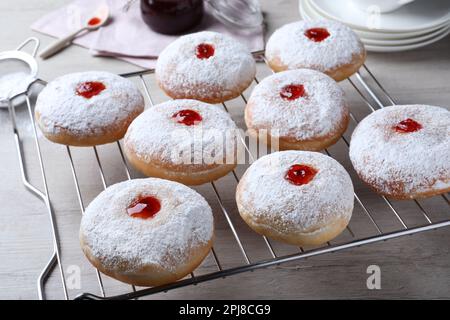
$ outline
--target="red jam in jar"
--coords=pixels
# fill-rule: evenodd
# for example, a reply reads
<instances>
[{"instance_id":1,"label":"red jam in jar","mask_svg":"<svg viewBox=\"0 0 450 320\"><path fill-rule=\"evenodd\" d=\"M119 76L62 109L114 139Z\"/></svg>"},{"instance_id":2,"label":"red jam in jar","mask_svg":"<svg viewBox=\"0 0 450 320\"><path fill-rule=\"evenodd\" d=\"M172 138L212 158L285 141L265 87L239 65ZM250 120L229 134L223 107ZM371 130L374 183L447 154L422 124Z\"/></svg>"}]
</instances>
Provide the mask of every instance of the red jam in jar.
<instances>
[{"instance_id":1,"label":"red jam in jar","mask_svg":"<svg viewBox=\"0 0 450 320\"><path fill-rule=\"evenodd\" d=\"M194 27L201 22L204 12L203 0L141 0L141 11L143 20L150 28L159 33L168 34L179 34Z\"/></svg>"}]
</instances>

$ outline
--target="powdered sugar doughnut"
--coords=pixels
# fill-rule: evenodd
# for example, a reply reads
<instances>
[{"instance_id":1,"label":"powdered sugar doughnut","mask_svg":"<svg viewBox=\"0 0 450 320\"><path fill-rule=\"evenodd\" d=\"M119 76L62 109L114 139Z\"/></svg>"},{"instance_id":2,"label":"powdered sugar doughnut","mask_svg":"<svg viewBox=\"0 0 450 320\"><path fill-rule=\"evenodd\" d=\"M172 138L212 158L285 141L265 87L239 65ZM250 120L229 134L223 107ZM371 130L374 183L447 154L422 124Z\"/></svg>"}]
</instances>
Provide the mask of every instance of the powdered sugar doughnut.
<instances>
[{"instance_id":1,"label":"powdered sugar doughnut","mask_svg":"<svg viewBox=\"0 0 450 320\"><path fill-rule=\"evenodd\" d=\"M185 98L194 99L211 103L219 103L239 96L252 82L256 72L256 64L250 52L241 44L235 40L222 34L207 31L195 33L180 37L164 49L158 59L156 67L156 77L161 88L171 97L176 99Z\"/></svg>"},{"instance_id":2,"label":"powdered sugar doughnut","mask_svg":"<svg viewBox=\"0 0 450 320\"><path fill-rule=\"evenodd\" d=\"M331 240L342 232L346 227L351 217L354 203L353 196L353 187L350 177L343 167L335 160L320 153L299 151L284 151L270 154L262 157L251 165L242 178L238 186L236 195L238 208L242 218L256 232L271 238L291 244L300 246L309 245L319 245Z\"/></svg>"},{"instance_id":3,"label":"powdered sugar doughnut","mask_svg":"<svg viewBox=\"0 0 450 320\"><path fill-rule=\"evenodd\" d=\"M317 70L325 73L333 78L337 81L340 81L347 78L357 71L364 62L366 57L366 52L362 43L357 35L347 26L338 22L330 20L306 21L300 21L288 24L275 31L268 41L265 54L271 68L275 71L281 71L289 69L308 68Z\"/></svg>"},{"instance_id":4,"label":"powdered sugar doughnut","mask_svg":"<svg viewBox=\"0 0 450 320\"><path fill-rule=\"evenodd\" d=\"M339 87L335 81L326 75L317 71L306 69L299 69L277 73L266 78L258 84L252 93L245 110L245 119L250 136L257 137L267 131L268 135L267 141L270 145L271 140L278 139L280 150L294 149L301 150L321 150L335 143L346 130L349 118L349 112L345 102L343 90Z\"/></svg>"},{"instance_id":5,"label":"powdered sugar doughnut","mask_svg":"<svg viewBox=\"0 0 450 320\"><path fill-rule=\"evenodd\" d=\"M193 100L181 99L166 102L150 108L133 121L125 137L125 152L132 165L146 175L168 179L191 185L202 184L219 178L227 174L236 167L237 127L227 112L220 107Z\"/></svg>"},{"instance_id":6,"label":"powdered sugar doughnut","mask_svg":"<svg viewBox=\"0 0 450 320\"><path fill-rule=\"evenodd\" d=\"M122 138L132 120L144 110L144 100L140 92L132 82L119 76L105 72L93 71L69 74L58 78L48 84L40 94L37 100L35 112L36 120L43 133L49 140L61 144L79 146L91 146L113 142Z\"/></svg>"},{"instance_id":7,"label":"powdered sugar doughnut","mask_svg":"<svg viewBox=\"0 0 450 320\"><path fill-rule=\"evenodd\" d=\"M141 286L156 286L176 281L193 271L207 255L212 245L214 231L212 211L205 199L195 191L181 184L156 178L125 181L111 186L101 193L87 208L81 222L80 239L82 250L90 262L103 273L124 282Z\"/></svg>"},{"instance_id":8,"label":"powdered sugar doughnut","mask_svg":"<svg viewBox=\"0 0 450 320\"><path fill-rule=\"evenodd\" d=\"M356 128L352 136L350 147L350 158L360 178L380 194L399 199L410 199L428 197L450 191L450 112L443 108L424 105L401 105L382 108L363 119Z\"/></svg>"}]
</instances>

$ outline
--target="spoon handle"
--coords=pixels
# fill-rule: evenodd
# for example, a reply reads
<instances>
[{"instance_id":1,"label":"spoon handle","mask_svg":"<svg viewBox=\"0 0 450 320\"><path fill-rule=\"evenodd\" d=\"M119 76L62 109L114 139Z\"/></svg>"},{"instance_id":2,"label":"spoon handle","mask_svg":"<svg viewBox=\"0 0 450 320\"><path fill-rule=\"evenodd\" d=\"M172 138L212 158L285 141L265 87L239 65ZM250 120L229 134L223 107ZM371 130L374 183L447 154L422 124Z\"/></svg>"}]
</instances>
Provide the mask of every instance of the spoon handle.
<instances>
[{"instance_id":1,"label":"spoon handle","mask_svg":"<svg viewBox=\"0 0 450 320\"><path fill-rule=\"evenodd\" d=\"M49 46L40 53L40 57L43 59L46 59L52 56L60 51L67 46L67 44L71 42L76 36L82 32L83 31L88 29L84 27L72 33L67 36L60 39L54 43Z\"/></svg>"}]
</instances>

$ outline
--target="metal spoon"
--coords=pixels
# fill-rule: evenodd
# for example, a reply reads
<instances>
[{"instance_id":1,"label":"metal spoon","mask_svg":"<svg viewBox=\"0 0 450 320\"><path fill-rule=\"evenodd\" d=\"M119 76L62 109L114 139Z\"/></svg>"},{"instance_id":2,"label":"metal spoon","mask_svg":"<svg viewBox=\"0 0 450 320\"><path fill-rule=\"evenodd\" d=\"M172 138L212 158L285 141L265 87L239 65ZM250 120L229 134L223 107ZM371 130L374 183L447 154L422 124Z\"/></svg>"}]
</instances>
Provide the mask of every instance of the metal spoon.
<instances>
[{"instance_id":1,"label":"metal spoon","mask_svg":"<svg viewBox=\"0 0 450 320\"><path fill-rule=\"evenodd\" d=\"M89 31L88 32L96 30L102 26L108 21L109 17L109 10L108 6L104 5L97 9L96 14L86 22L86 25L69 35L57 41L45 49L39 54L42 59L47 59L60 51L66 47L70 43L81 33L85 31Z\"/></svg>"}]
</instances>

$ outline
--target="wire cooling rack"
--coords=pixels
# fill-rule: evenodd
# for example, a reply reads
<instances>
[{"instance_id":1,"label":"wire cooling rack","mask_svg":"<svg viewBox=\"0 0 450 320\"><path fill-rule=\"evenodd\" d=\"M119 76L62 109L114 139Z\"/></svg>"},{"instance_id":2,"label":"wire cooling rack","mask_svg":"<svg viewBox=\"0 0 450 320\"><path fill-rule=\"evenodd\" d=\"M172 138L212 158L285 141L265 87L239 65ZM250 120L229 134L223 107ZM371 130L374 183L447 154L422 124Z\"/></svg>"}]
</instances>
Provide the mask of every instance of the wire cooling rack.
<instances>
[{"instance_id":1,"label":"wire cooling rack","mask_svg":"<svg viewBox=\"0 0 450 320\"><path fill-rule=\"evenodd\" d=\"M224 268L214 247L210 253L215 265L216 271L195 276L195 271L190 276L171 284L150 288L138 289L131 285L130 291L119 295L108 295L103 284L104 275L95 269L100 294L84 293L78 296L77 299L134 299L170 290L230 276L241 273L289 262L301 260L310 257L331 253L364 245L444 227L450 226L449 209L450 202L446 194L435 198L435 202L439 202L439 211L445 218L436 222L420 200L406 201L413 205L415 213L421 221L416 225L410 227L396 207L399 205L386 197L374 195L378 200L378 206L387 206L387 219L392 226L386 227L386 217L382 227L377 220L378 212L365 203L364 195L355 193L355 210L354 215L360 215L365 224L363 228L371 230L371 235L363 237L354 236L358 228L362 228L361 223L356 226L352 225L353 218L347 230L348 236L345 241L339 243L329 242L324 246L316 248L296 248L296 254L278 255L274 247L275 242L263 236L264 244L271 258L257 261L252 261L249 256L249 252L242 240L235 222L223 200L223 195L218 186L219 181L209 183L214 197L206 197L210 203L217 202L219 210L215 215L222 215L228 226L236 243L238 250L235 254L241 256L244 264L230 268ZM61 251L58 229L52 202L59 199L50 199L45 169L42 156L41 148L33 116L34 107L31 101L29 91L24 94L29 118L32 124L34 141L43 185L43 192L31 184L27 177L20 136L16 123L15 108L10 103L9 110L21 173L21 177L25 187L32 193L44 202L50 219L53 247L51 257L39 276L37 283L38 294L40 299L45 299L45 288L50 276L54 272L58 272L61 282L61 288L65 299L69 298L65 275L60 255ZM395 102L367 66L363 65L360 71L348 80L351 85L371 112L386 105L394 105ZM81 212L84 213L85 205L83 201L81 186L72 154L73 147L66 146L66 151ZM141 82L143 91L152 107L153 100L150 90L148 78L153 76L154 70L146 70L121 75L127 78L134 78ZM93 147L96 163L103 188L107 187L107 180L97 147ZM128 179L133 178L122 150L121 142L117 140L116 145L118 156ZM342 137L343 148L348 148L350 131ZM239 174L235 170L229 174L234 181L239 182ZM350 115L352 122L353 128L358 122L357 118L352 111ZM254 56L264 60L264 51L254 52ZM246 144L246 151L251 160L256 157ZM244 107L247 101L245 96L241 95L241 107ZM221 105L225 110L229 111L228 102ZM328 149L323 151L330 156L333 152ZM47 84L42 80L36 80L36 83ZM259 79L255 76L254 83L259 83ZM246 139L241 139L244 144Z\"/></svg>"}]
</instances>

